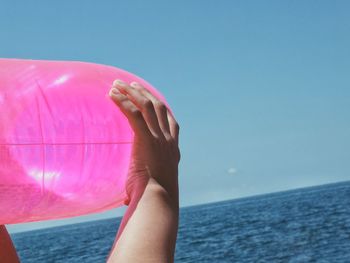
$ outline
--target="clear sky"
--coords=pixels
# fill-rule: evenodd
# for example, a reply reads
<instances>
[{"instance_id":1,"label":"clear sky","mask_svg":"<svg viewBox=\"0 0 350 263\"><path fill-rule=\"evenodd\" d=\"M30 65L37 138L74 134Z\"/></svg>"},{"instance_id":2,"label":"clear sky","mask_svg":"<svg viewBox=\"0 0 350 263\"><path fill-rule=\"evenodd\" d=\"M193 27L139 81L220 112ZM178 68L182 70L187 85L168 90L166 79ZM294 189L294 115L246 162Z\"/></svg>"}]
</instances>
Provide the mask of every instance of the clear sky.
<instances>
[{"instance_id":1,"label":"clear sky","mask_svg":"<svg viewBox=\"0 0 350 263\"><path fill-rule=\"evenodd\" d=\"M350 1L229 1L182 0L174 1L67 1L28 1L6 0L1 2L0 15L0 57L57 60L78 60L113 65L137 74L151 83L166 96L176 115L181 127L181 142L182 158L180 170L181 205L184 206L327 183L349 180L350 176ZM16 231L118 215L122 214L123 208L106 213L57 222L42 222L34 224L10 226L10 231Z\"/></svg>"}]
</instances>

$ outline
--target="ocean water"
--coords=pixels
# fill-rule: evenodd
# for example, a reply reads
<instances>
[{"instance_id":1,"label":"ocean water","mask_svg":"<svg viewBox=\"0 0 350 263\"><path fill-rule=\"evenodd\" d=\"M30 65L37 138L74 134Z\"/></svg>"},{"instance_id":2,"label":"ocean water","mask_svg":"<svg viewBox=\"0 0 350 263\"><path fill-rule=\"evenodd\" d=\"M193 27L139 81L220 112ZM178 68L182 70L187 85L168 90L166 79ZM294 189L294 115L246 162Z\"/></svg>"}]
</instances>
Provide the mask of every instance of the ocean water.
<instances>
[{"instance_id":1,"label":"ocean water","mask_svg":"<svg viewBox=\"0 0 350 263\"><path fill-rule=\"evenodd\" d=\"M203 205L183 208L180 213L180 224L176 252L176 262L211 262L319 262L350 262L350 182L344 182L335 184L264 195ZM112 244L119 224L120 219L110 219L104 220L15 234L12 236L22 262L27 263L54 262L104 262Z\"/></svg>"}]
</instances>

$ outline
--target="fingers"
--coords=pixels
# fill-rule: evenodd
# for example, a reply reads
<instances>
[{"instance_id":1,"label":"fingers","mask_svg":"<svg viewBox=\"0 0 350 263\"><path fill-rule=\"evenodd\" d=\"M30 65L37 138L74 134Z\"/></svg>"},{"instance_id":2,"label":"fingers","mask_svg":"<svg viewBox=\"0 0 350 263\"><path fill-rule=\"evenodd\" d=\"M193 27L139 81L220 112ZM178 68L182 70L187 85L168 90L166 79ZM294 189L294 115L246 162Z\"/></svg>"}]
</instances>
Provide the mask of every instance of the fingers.
<instances>
[{"instance_id":1,"label":"fingers","mask_svg":"<svg viewBox=\"0 0 350 263\"><path fill-rule=\"evenodd\" d=\"M129 85L131 86L137 90L152 102L154 106L157 116L159 124L160 127L165 136L168 137L170 136L170 130L169 123L167 115L168 110L164 103L159 100L150 92L140 84L136 82L133 82Z\"/></svg>"},{"instance_id":2,"label":"fingers","mask_svg":"<svg viewBox=\"0 0 350 263\"><path fill-rule=\"evenodd\" d=\"M140 84L136 82L132 82L129 87L124 81L117 80L113 82L113 87L118 89L119 93L116 98L126 111L129 115L125 114L133 119L133 115L130 114L130 111L137 112L137 110L144 119L143 123L135 123L133 128L147 129L153 136L160 138L164 138L168 140L172 138L178 143L179 131L179 126L174 117L169 111L163 102L158 99L150 92Z\"/></svg>"},{"instance_id":3,"label":"fingers","mask_svg":"<svg viewBox=\"0 0 350 263\"><path fill-rule=\"evenodd\" d=\"M172 114L168 111L167 114L168 121L169 123L171 136L175 139L177 145L179 142L179 132L180 128L179 125Z\"/></svg>"},{"instance_id":4,"label":"fingers","mask_svg":"<svg viewBox=\"0 0 350 263\"><path fill-rule=\"evenodd\" d=\"M117 81L114 81L113 86L117 88L126 96L139 108L142 113L149 128L149 129L153 135L154 136L158 138L163 136L162 132L159 125L157 117L152 101L151 101L144 96L137 90L131 87L125 83L119 80L115 80Z\"/></svg>"},{"instance_id":5,"label":"fingers","mask_svg":"<svg viewBox=\"0 0 350 263\"><path fill-rule=\"evenodd\" d=\"M112 98L116 105L117 105L127 118L130 124L136 135L143 137L147 137L151 136L150 132L146 123L142 116L142 114L138 108L124 95L120 93L117 89L114 88L110 90L109 94Z\"/></svg>"}]
</instances>

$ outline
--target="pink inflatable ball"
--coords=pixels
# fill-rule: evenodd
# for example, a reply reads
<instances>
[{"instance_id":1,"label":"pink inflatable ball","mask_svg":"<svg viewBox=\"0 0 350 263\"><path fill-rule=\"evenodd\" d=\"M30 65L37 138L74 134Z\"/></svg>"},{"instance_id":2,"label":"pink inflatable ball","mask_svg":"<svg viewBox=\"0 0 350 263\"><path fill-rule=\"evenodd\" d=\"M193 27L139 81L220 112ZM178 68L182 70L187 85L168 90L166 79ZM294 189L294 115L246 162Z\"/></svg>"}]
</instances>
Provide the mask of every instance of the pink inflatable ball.
<instances>
[{"instance_id":1,"label":"pink inflatable ball","mask_svg":"<svg viewBox=\"0 0 350 263\"><path fill-rule=\"evenodd\" d=\"M133 81L139 82L166 104L164 97L144 80L128 72L114 67L90 63L63 61L43 61L12 59L0 59L0 225L69 217L102 211L123 205L126 198L125 186L133 138L133 133L126 118L108 95L112 82L117 78L129 83Z\"/></svg>"}]
</instances>

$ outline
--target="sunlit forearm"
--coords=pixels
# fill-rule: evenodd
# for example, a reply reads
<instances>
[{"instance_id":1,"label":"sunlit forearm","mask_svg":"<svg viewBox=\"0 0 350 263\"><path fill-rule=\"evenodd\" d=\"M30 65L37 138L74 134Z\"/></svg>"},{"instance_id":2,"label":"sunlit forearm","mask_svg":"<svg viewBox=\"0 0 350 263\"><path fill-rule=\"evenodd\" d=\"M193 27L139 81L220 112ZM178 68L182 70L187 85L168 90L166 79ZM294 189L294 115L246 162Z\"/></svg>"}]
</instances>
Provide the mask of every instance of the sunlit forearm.
<instances>
[{"instance_id":1,"label":"sunlit forearm","mask_svg":"<svg viewBox=\"0 0 350 263\"><path fill-rule=\"evenodd\" d=\"M111 253L109 262L169 262L173 262L173 258L177 234L179 209L178 200L178 195L173 193L177 193L177 185L171 194L158 184L151 181L148 183L142 196L136 205L131 200L127 213L132 212L125 227Z\"/></svg>"}]
</instances>

